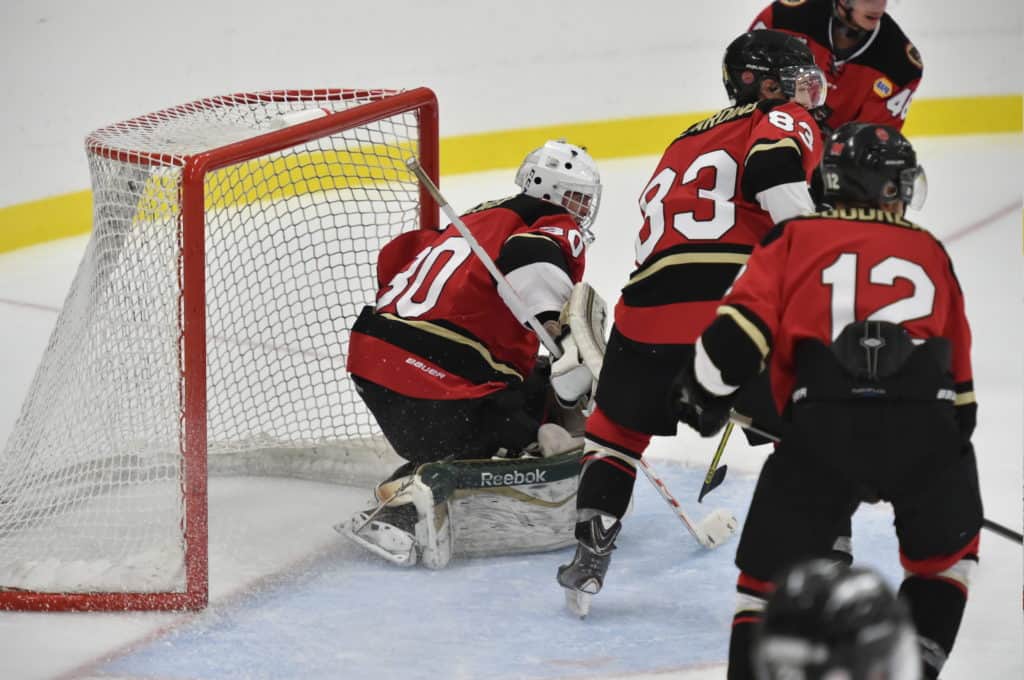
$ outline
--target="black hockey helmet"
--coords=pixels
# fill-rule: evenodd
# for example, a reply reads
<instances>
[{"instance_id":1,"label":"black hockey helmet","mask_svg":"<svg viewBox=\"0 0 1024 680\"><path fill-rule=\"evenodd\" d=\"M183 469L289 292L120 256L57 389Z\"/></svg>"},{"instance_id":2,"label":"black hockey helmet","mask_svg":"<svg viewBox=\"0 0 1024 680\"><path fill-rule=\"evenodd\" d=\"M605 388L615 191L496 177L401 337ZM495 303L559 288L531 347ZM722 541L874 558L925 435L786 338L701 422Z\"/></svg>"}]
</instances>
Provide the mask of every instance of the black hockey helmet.
<instances>
[{"instance_id":1,"label":"black hockey helmet","mask_svg":"<svg viewBox=\"0 0 1024 680\"><path fill-rule=\"evenodd\" d=\"M753 658L757 680L782 680L797 677L807 680L822 680L841 677L847 680L920 680L921 662L914 628L906 608L876 572L860 567L849 568L834 561L821 559L801 563L786 571L777 582L777 589L769 600L754 646Z\"/></svg>"},{"instance_id":2,"label":"black hockey helmet","mask_svg":"<svg viewBox=\"0 0 1024 680\"><path fill-rule=\"evenodd\" d=\"M927 195L927 182L923 169L918 165L915 151L908 140L896 129L883 125L851 122L844 124L834 131L826 143L821 163L824 197L827 202L842 201L873 206L898 200L903 201L905 206L920 209Z\"/></svg>"},{"instance_id":3,"label":"black hockey helmet","mask_svg":"<svg viewBox=\"0 0 1024 680\"><path fill-rule=\"evenodd\" d=\"M759 29L741 35L731 42L726 49L723 59L723 82L729 98L736 104L746 104L758 101L761 82L765 77L778 81L783 92L789 98L795 97L797 80L802 76L813 74L818 78L818 91L814 93L815 100L804 105L811 109L824 103L826 83L824 77L816 66L812 52L806 44L790 34L775 30Z\"/></svg>"}]
</instances>

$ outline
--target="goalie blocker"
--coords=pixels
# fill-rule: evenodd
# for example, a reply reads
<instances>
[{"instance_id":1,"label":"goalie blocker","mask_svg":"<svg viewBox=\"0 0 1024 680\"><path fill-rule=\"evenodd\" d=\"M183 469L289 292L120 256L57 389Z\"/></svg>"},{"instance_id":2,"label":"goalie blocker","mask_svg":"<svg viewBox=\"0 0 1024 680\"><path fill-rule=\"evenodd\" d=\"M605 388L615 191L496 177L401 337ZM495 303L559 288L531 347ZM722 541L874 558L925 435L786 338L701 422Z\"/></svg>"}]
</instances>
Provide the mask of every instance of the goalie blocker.
<instances>
[{"instance_id":1,"label":"goalie blocker","mask_svg":"<svg viewBox=\"0 0 1024 680\"><path fill-rule=\"evenodd\" d=\"M539 434L540 447L547 457L443 461L419 465L412 474L382 482L375 491L378 507L359 513L334 528L341 534L369 551L399 566L413 566L418 563L432 569L445 568L453 556L492 556L554 550L574 544L575 504L582 440L570 438L558 426L543 426Z\"/></svg>"}]
</instances>

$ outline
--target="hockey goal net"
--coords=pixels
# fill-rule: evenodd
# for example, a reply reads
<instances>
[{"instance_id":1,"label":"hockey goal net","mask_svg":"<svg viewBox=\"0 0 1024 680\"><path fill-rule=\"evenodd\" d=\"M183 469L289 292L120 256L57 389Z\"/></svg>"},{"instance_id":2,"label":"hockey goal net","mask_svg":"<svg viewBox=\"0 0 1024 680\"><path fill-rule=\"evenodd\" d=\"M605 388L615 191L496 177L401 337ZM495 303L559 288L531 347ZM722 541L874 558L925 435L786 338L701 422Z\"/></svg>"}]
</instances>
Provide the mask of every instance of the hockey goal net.
<instances>
[{"instance_id":1,"label":"hockey goal net","mask_svg":"<svg viewBox=\"0 0 1024 680\"><path fill-rule=\"evenodd\" d=\"M438 210L405 167L404 159L413 154L436 181L438 172L437 103L431 90L312 90L259 92L206 99L137 118L95 131L86 140L94 197L94 230L0 463L0 607L15 609L167 609L204 607L208 599L207 474L278 475L359 484L379 479L395 461L347 377L345 366L349 326L376 291L375 263L378 249L399 231L437 227Z\"/></svg>"}]
</instances>

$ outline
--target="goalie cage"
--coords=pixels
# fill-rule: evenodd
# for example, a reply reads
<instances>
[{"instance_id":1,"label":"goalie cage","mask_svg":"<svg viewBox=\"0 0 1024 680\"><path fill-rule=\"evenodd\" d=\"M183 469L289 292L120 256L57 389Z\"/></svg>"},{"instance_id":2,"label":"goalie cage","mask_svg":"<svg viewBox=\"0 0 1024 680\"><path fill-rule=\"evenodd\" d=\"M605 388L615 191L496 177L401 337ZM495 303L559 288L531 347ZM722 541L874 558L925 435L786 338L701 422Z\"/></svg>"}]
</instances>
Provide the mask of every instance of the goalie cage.
<instances>
[{"instance_id":1,"label":"goalie cage","mask_svg":"<svg viewBox=\"0 0 1024 680\"><path fill-rule=\"evenodd\" d=\"M438 227L438 208L403 162L413 154L436 182L438 175L437 101L432 90L419 88L408 91L332 89L258 92L205 99L99 129L86 139L94 202L94 230L0 463L0 608L46 610L200 609L208 602L207 474L261 474L360 484L379 480L401 461L390 451L347 377L345 366L349 324L376 293L375 252L401 230Z\"/></svg>"}]
</instances>

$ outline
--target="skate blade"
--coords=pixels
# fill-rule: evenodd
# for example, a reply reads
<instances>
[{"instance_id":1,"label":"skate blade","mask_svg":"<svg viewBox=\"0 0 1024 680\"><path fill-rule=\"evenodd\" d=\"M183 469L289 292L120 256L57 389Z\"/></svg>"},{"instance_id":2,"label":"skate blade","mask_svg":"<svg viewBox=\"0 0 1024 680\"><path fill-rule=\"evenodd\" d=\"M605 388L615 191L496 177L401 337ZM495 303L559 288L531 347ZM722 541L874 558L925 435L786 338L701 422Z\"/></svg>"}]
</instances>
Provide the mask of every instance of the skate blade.
<instances>
[{"instance_id":1,"label":"skate blade","mask_svg":"<svg viewBox=\"0 0 1024 680\"><path fill-rule=\"evenodd\" d=\"M394 564L405 567L410 567L415 565L417 561L417 555L415 543L403 545L404 541L394 541L390 549L386 549L379 544L368 539L359 533L355 531L351 521L346 521L333 526L334 530L347 539L368 551Z\"/></svg>"},{"instance_id":2,"label":"skate blade","mask_svg":"<svg viewBox=\"0 0 1024 680\"><path fill-rule=\"evenodd\" d=\"M569 610L580 619L584 619L589 614L591 602L593 596L591 594L572 589L564 589L566 604Z\"/></svg>"}]
</instances>

